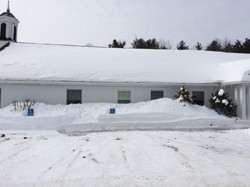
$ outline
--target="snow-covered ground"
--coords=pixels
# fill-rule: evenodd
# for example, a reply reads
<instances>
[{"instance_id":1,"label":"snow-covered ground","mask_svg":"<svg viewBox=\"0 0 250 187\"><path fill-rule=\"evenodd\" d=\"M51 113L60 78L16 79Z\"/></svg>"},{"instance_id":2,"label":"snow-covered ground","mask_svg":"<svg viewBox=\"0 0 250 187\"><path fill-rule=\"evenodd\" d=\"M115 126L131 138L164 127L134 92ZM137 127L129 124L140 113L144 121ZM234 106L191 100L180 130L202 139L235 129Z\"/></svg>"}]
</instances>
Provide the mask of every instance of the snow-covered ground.
<instances>
[{"instance_id":1,"label":"snow-covered ground","mask_svg":"<svg viewBox=\"0 0 250 187\"><path fill-rule=\"evenodd\" d=\"M250 186L250 168L250 122L241 120L235 118L231 119L218 115L213 111L205 107L180 103L175 100L165 98L153 101L124 105L103 103L71 105L48 105L37 102L33 107L36 115L32 117L26 117L27 112L19 108L15 111L12 105L0 110L0 186L105 186ZM116 114L107 114L110 108L116 108Z\"/></svg>"},{"instance_id":2,"label":"snow-covered ground","mask_svg":"<svg viewBox=\"0 0 250 187\"><path fill-rule=\"evenodd\" d=\"M0 185L5 187L12 186L197 186L250 186L250 134L249 130L232 130L230 131L212 131L182 132L158 131L142 132L142 131L91 133L84 136L66 136L53 131L0 131L6 134L6 138L0 138Z\"/></svg>"}]
</instances>

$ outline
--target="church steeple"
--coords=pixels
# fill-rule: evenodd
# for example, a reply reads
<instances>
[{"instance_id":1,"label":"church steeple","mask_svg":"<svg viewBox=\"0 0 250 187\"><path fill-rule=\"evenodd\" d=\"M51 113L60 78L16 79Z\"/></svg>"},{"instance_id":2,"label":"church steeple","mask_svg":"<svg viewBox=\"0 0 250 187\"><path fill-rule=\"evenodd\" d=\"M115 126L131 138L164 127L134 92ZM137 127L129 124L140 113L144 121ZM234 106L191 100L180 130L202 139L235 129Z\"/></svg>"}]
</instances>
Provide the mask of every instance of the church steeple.
<instances>
[{"instance_id":1,"label":"church steeple","mask_svg":"<svg viewBox=\"0 0 250 187\"><path fill-rule=\"evenodd\" d=\"M10 13L10 9L9 0L8 1L7 12Z\"/></svg>"},{"instance_id":2,"label":"church steeple","mask_svg":"<svg viewBox=\"0 0 250 187\"><path fill-rule=\"evenodd\" d=\"M0 14L0 40L8 40L16 42L17 40L17 34L19 21L16 18L10 11L10 4L9 0L8 0L7 9L7 11Z\"/></svg>"}]
</instances>

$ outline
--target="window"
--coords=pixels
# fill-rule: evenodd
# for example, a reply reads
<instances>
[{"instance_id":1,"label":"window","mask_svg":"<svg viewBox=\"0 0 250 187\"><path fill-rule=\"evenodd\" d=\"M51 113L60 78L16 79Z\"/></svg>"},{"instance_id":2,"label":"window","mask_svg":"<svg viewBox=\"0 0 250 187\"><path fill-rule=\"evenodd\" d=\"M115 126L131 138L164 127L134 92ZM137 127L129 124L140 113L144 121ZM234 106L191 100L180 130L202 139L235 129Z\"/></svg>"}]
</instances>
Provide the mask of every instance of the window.
<instances>
[{"instance_id":1,"label":"window","mask_svg":"<svg viewBox=\"0 0 250 187\"><path fill-rule=\"evenodd\" d=\"M204 92L202 91L193 91L192 94L194 103L200 105L202 105L203 107L204 103Z\"/></svg>"},{"instance_id":2,"label":"window","mask_svg":"<svg viewBox=\"0 0 250 187\"><path fill-rule=\"evenodd\" d=\"M80 90L67 90L67 104L80 104L82 101L82 91Z\"/></svg>"},{"instance_id":3,"label":"window","mask_svg":"<svg viewBox=\"0 0 250 187\"><path fill-rule=\"evenodd\" d=\"M131 99L131 91L118 91L118 103L130 103Z\"/></svg>"},{"instance_id":4,"label":"window","mask_svg":"<svg viewBox=\"0 0 250 187\"><path fill-rule=\"evenodd\" d=\"M151 100L162 98L164 97L164 92L162 91L151 91Z\"/></svg>"},{"instance_id":5,"label":"window","mask_svg":"<svg viewBox=\"0 0 250 187\"><path fill-rule=\"evenodd\" d=\"M14 26L14 38L13 36L15 43L17 40L17 28L18 27Z\"/></svg>"},{"instance_id":6,"label":"window","mask_svg":"<svg viewBox=\"0 0 250 187\"><path fill-rule=\"evenodd\" d=\"M6 39L6 25L7 24L3 23L1 25L1 32L0 39Z\"/></svg>"}]
</instances>

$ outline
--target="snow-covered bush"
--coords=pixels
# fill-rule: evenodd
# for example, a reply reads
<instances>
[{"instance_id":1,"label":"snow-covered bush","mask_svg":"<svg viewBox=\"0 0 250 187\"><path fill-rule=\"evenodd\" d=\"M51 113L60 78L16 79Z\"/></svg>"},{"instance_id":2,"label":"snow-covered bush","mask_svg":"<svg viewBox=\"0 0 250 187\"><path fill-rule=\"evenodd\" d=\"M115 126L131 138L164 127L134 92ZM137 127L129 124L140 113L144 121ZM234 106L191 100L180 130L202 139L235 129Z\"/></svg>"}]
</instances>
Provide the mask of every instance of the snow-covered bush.
<instances>
[{"instance_id":1,"label":"snow-covered bush","mask_svg":"<svg viewBox=\"0 0 250 187\"><path fill-rule=\"evenodd\" d=\"M237 115L237 105L236 105L233 103L231 98L230 98L228 93L227 93L222 89L221 89L212 94L212 96L209 101L210 103L211 108L217 111L217 109L221 109L222 114L223 114L229 117L236 117Z\"/></svg>"},{"instance_id":2,"label":"snow-covered bush","mask_svg":"<svg viewBox=\"0 0 250 187\"><path fill-rule=\"evenodd\" d=\"M178 95L173 96L181 102L188 102L193 104L193 100L191 96L190 97L190 93L183 85L180 89L180 91L176 94Z\"/></svg>"}]
</instances>

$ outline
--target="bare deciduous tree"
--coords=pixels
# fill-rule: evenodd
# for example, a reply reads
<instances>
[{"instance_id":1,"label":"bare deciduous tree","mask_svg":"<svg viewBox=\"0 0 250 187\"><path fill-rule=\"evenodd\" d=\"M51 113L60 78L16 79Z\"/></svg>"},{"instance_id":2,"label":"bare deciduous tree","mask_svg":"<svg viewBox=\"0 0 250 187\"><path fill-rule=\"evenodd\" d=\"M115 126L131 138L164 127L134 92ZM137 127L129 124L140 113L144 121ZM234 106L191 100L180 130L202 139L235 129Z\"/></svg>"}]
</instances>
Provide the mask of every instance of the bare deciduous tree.
<instances>
[{"instance_id":1,"label":"bare deciduous tree","mask_svg":"<svg viewBox=\"0 0 250 187\"><path fill-rule=\"evenodd\" d=\"M165 40L161 39L160 41L159 39L159 47L160 49L164 49L168 50L172 49L173 46L172 45L170 41L169 40Z\"/></svg>"}]
</instances>

